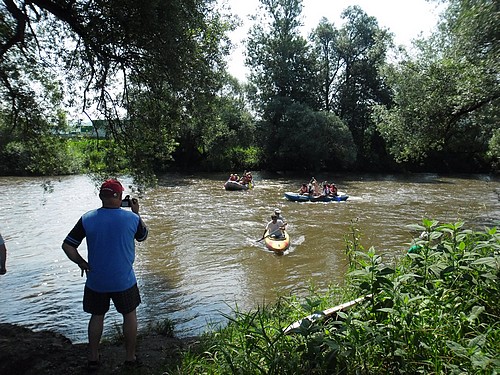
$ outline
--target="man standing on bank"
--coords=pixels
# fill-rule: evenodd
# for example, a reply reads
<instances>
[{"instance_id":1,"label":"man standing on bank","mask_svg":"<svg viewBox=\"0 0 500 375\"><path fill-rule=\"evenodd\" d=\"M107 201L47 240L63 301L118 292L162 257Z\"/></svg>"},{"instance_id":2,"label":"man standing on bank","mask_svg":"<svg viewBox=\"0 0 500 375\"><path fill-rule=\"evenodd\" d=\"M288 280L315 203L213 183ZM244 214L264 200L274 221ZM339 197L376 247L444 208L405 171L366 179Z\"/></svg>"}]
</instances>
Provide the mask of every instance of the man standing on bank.
<instances>
[{"instance_id":1,"label":"man standing on bank","mask_svg":"<svg viewBox=\"0 0 500 375\"><path fill-rule=\"evenodd\" d=\"M137 320L136 309L141 300L133 267L135 256L135 244L134 239L140 242L147 238L148 230L139 215L139 205L137 199L130 199L131 212L125 209L121 209L122 196L124 188L118 180L111 179L104 182L101 187L99 197L103 203L101 208L92 210L84 214L64 240L62 247L69 259L78 265L87 278L84 291L83 304L83 311L92 314L88 325L89 355L88 368L95 371L99 366L99 345L103 330L104 317L112 299L117 311L123 315L123 330L126 352L125 365L138 365L136 354ZM87 242L88 261L82 258L77 249L85 237Z\"/></svg>"}]
</instances>

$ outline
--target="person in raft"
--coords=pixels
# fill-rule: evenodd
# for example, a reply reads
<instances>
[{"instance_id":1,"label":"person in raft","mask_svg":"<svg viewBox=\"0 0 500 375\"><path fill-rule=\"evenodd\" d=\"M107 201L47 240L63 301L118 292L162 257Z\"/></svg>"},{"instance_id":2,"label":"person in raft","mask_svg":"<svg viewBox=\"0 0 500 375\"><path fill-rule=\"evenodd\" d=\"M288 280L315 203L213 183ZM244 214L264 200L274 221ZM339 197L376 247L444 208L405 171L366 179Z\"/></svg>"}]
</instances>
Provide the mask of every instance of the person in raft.
<instances>
[{"instance_id":1,"label":"person in raft","mask_svg":"<svg viewBox=\"0 0 500 375\"><path fill-rule=\"evenodd\" d=\"M335 184L335 183L332 182L330 186L330 195L333 196L338 196L338 190Z\"/></svg>"},{"instance_id":2,"label":"person in raft","mask_svg":"<svg viewBox=\"0 0 500 375\"><path fill-rule=\"evenodd\" d=\"M309 193L309 189L306 183L303 183L301 187L298 191L299 194L302 195L308 195Z\"/></svg>"},{"instance_id":3,"label":"person in raft","mask_svg":"<svg viewBox=\"0 0 500 375\"><path fill-rule=\"evenodd\" d=\"M139 242L144 241L148 235L148 229L139 215L139 204L136 198L130 200L131 210L121 208L123 187L117 179L111 179L106 181L101 185L99 197L102 202L102 207L88 212L83 215L63 241L62 247L69 259L78 265L81 270L81 275L86 274L86 280L83 299L83 310L91 315L88 327L89 350L88 365L88 371L97 371L99 367L99 345L103 330L104 318L110 307L110 300L112 300L116 309L123 317L123 333L125 340L126 357L124 363L126 367L139 365L136 355L137 323L136 309L141 301L133 266L135 258L135 239ZM77 249L85 237L86 238L88 254L88 260L83 259Z\"/></svg>"},{"instance_id":4,"label":"person in raft","mask_svg":"<svg viewBox=\"0 0 500 375\"><path fill-rule=\"evenodd\" d=\"M287 221L286 220L282 215L282 213L280 209L276 209L275 208L274 213L277 217L277 219L282 221L285 224L283 225L287 225Z\"/></svg>"},{"instance_id":5,"label":"person in raft","mask_svg":"<svg viewBox=\"0 0 500 375\"><path fill-rule=\"evenodd\" d=\"M266 232L270 233L269 234L269 237L280 239L280 238L284 238L284 232L286 225L281 219L278 219L277 215L273 214L271 217L271 221L267 223L267 224L264 231L263 238L266 236Z\"/></svg>"},{"instance_id":6,"label":"person in raft","mask_svg":"<svg viewBox=\"0 0 500 375\"><path fill-rule=\"evenodd\" d=\"M320 195L319 187L317 182L315 178L313 177L312 177L308 185L309 193L310 196L314 196L315 197Z\"/></svg>"}]
</instances>

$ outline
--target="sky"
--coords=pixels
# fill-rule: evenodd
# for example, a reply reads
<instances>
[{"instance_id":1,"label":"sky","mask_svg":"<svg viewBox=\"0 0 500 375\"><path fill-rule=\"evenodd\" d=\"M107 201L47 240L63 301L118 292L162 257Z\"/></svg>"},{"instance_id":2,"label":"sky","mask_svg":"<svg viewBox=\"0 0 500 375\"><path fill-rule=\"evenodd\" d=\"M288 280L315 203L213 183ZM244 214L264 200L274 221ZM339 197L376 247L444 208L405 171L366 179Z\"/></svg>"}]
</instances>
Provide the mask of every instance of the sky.
<instances>
[{"instance_id":1,"label":"sky","mask_svg":"<svg viewBox=\"0 0 500 375\"><path fill-rule=\"evenodd\" d=\"M444 6L438 6L437 2L422 0L303 0L303 8L302 12L303 20L302 34L305 38L318 24L321 18L325 17L338 28L342 26L341 12L349 6L354 5L360 6L367 15L375 17L380 27L387 28L393 33L396 45L404 45L410 48L411 40L421 35L428 36L437 24L439 14ZM230 73L241 81L246 81L247 70L244 65L244 42L251 24L248 15L257 13L259 0L225 0L233 13L238 15L245 24L230 34L231 40L236 46L228 61L228 68Z\"/></svg>"}]
</instances>

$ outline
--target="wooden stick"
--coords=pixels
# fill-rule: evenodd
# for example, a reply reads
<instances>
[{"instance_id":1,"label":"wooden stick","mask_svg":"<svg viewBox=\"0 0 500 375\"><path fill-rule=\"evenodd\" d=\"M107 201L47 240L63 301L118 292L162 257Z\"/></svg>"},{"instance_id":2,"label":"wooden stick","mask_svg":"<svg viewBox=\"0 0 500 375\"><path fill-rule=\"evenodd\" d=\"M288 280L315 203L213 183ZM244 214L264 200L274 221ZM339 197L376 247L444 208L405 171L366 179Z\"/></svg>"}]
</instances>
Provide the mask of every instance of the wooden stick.
<instances>
[{"instance_id":1,"label":"wooden stick","mask_svg":"<svg viewBox=\"0 0 500 375\"><path fill-rule=\"evenodd\" d=\"M358 303L371 298L373 294L370 294L363 297L360 297L356 299L342 304L311 315L305 317L298 321L293 323L287 327L284 331L285 334L287 334L294 329L299 328L303 321L307 320L313 322L319 319L323 318L328 317L334 314L347 309L357 304Z\"/></svg>"}]
</instances>

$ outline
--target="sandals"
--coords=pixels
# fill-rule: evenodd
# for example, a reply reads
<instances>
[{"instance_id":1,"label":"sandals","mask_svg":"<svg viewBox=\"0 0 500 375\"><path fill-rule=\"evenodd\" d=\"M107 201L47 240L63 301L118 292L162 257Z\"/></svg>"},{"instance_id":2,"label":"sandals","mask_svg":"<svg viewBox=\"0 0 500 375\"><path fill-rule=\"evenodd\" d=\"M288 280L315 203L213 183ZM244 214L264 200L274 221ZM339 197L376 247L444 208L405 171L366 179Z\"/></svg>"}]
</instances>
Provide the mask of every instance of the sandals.
<instances>
[{"instance_id":1,"label":"sandals","mask_svg":"<svg viewBox=\"0 0 500 375\"><path fill-rule=\"evenodd\" d=\"M142 366L142 362L136 357L136 359L134 360L128 360L124 362L124 366L128 368L134 368Z\"/></svg>"},{"instance_id":2,"label":"sandals","mask_svg":"<svg viewBox=\"0 0 500 375\"><path fill-rule=\"evenodd\" d=\"M90 359L87 363L87 371L90 372L95 372L99 370L100 366L100 362L99 360L95 361L90 361ZM134 360L128 361L124 361L124 366L127 368L135 368L140 367L142 366L142 362L136 357L136 359Z\"/></svg>"},{"instance_id":3,"label":"sandals","mask_svg":"<svg viewBox=\"0 0 500 375\"><path fill-rule=\"evenodd\" d=\"M90 359L87 363L87 371L90 372L95 372L99 369L100 365L100 363L97 359L97 361L90 361Z\"/></svg>"}]
</instances>

